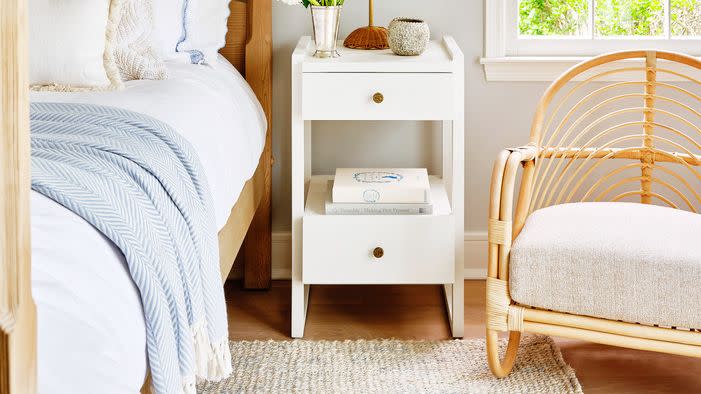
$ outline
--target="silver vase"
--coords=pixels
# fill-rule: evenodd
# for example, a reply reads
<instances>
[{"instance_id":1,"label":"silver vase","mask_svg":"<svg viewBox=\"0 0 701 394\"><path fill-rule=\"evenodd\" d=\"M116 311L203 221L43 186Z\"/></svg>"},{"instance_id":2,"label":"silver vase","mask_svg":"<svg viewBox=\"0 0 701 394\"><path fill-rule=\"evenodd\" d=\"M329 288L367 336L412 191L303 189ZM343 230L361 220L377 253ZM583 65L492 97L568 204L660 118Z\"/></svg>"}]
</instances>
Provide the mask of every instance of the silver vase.
<instances>
[{"instance_id":1,"label":"silver vase","mask_svg":"<svg viewBox=\"0 0 701 394\"><path fill-rule=\"evenodd\" d=\"M337 51L337 42L342 6L311 6L311 12L313 27L314 38L316 49L314 56L320 58L328 58L339 57L340 55Z\"/></svg>"}]
</instances>

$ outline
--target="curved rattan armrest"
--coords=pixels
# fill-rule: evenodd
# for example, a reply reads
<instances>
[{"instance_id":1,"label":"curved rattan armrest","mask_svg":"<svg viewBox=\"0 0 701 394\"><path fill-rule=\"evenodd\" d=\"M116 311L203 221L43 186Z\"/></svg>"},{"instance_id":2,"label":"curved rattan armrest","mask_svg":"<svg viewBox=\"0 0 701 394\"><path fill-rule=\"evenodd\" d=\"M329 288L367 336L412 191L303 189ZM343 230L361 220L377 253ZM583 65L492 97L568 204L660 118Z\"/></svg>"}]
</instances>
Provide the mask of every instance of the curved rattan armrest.
<instances>
[{"instance_id":1,"label":"curved rattan armrest","mask_svg":"<svg viewBox=\"0 0 701 394\"><path fill-rule=\"evenodd\" d=\"M513 154L520 155L520 157L514 157L521 162L526 162L534 160L538 152L538 148L534 143L514 148L508 148L504 151L510 152Z\"/></svg>"},{"instance_id":2,"label":"curved rattan armrest","mask_svg":"<svg viewBox=\"0 0 701 394\"><path fill-rule=\"evenodd\" d=\"M507 274L504 259L507 255L511 245L513 232L513 215L514 191L519 166L534 161L537 154L537 146L531 144L520 147L507 149L499 154L495 162L493 169L490 191L489 224L488 230L489 252L488 277L506 279Z\"/></svg>"},{"instance_id":3,"label":"curved rattan armrest","mask_svg":"<svg viewBox=\"0 0 701 394\"><path fill-rule=\"evenodd\" d=\"M514 192L519 166L534 163L538 150L536 146L530 144L525 146L504 150L498 156L494 164L490 189L489 223L488 234L488 266L486 320L487 330L486 337L488 352L488 359L490 368L495 375L501 377L506 376L513 366L518 349L521 329L517 326L509 327L509 321L521 323L522 319L515 317L510 320L507 318L511 301L508 290L508 258L513 236L513 212ZM508 346L503 360L499 360L498 345L498 336L496 332L510 330ZM522 309L512 309L517 312Z\"/></svg>"}]
</instances>

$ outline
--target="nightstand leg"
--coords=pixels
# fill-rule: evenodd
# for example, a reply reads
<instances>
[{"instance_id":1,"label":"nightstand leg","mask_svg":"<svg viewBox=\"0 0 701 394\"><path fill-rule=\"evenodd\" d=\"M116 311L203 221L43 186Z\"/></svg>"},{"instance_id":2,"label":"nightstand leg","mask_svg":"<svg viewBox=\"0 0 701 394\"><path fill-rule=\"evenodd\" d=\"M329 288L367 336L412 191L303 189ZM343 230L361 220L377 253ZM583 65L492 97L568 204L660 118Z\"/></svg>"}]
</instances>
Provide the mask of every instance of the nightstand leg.
<instances>
[{"instance_id":1,"label":"nightstand leg","mask_svg":"<svg viewBox=\"0 0 701 394\"><path fill-rule=\"evenodd\" d=\"M455 71L456 79L455 84L455 116L452 122L452 153L451 158L452 164L451 201L455 218L455 282L452 287L453 299L453 316L451 320L453 337L464 337L464 275L465 267L464 244L465 192L465 158L464 113L464 69L461 61Z\"/></svg>"},{"instance_id":2,"label":"nightstand leg","mask_svg":"<svg viewBox=\"0 0 701 394\"><path fill-rule=\"evenodd\" d=\"M453 284L444 284L443 287L447 311L451 326L451 330L453 338L461 338L464 334L464 306L463 293L464 281L458 280Z\"/></svg>"},{"instance_id":3,"label":"nightstand leg","mask_svg":"<svg viewBox=\"0 0 701 394\"><path fill-rule=\"evenodd\" d=\"M443 284L443 292L448 316L451 323L451 333L452 331L453 309L453 284Z\"/></svg>"},{"instance_id":4,"label":"nightstand leg","mask_svg":"<svg viewBox=\"0 0 701 394\"><path fill-rule=\"evenodd\" d=\"M462 116L458 115L455 121L443 121L442 125L443 155L443 178L448 191L455 222L455 282L451 284L445 284L444 289L447 309L451 324L452 337L458 338L463 337L464 333L464 211L464 158L463 154L464 138Z\"/></svg>"},{"instance_id":5,"label":"nightstand leg","mask_svg":"<svg viewBox=\"0 0 701 394\"><path fill-rule=\"evenodd\" d=\"M455 284L449 286L452 294L452 312L450 318L453 338L462 338L464 335L464 280L462 276L456 278Z\"/></svg>"},{"instance_id":6,"label":"nightstand leg","mask_svg":"<svg viewBox=\"0 0 701 394\"><path fill-rule=\"evenodd\" d=\"M295 103L293 107L293 113L291 133L292 171L291 175L292 189L292 267L291 290L291 337L301 339L304 335L310 285L304 285L302 281L302 254L303 220L305 201L311 175L311 122L302 120L301 111Z\"/></svg>"},{"instance_id":7,"label":"nightstand leg","mask_svg":"<svg viewBox=\"0 0 701 394\"><path fill-rule=\"evenodd\" d=\"M295 171L302 170L295 165L293 171L293 181L298 182L304 185L304 191L300 201L295 200L293 204L294 209L299 209L300 213L294 217L300 216L293 226L295 230L293 240L293 260L291 312L291 336L294 338L302 338L304 334L308 304L310 285L304 285L302 281L302 239L303 235L302 228L304 205L311 178L311 139L312 125L311 121L299 122L303 124L303 150L302 155L304 159L303 177ZM296 144L302 142L295 139Z\"/></svg>"},{"instance_id":8,"label":"nightstand leg","mask_svg":"<svg viewBox=\"0 0 701 394\"><path fill-rule=\"evenodd\" d=\"M304 334L310 287L309 285L305 285L300 281L292 281L292 292L291 337L296 338L302 338Z\"/></svg>"},{"instance_id":9,"label":"nightstand leg","mask_svg":"<svg viewBox=\"0 0 701 394\"><path fill-rule=\"evenodd\" d=\"M311 122L302 119L302 71L300 62L292 61L292 97L291 140L290 149L292 157L292 171L291 175L292 191L292 286L290 318L291 322L290 335L294 338L302 338L307 317L307 306L309 298L309 285L305 285L302 281L302 223L304 219L304 206L311 175Z\"/></svg>"}]
</instances>

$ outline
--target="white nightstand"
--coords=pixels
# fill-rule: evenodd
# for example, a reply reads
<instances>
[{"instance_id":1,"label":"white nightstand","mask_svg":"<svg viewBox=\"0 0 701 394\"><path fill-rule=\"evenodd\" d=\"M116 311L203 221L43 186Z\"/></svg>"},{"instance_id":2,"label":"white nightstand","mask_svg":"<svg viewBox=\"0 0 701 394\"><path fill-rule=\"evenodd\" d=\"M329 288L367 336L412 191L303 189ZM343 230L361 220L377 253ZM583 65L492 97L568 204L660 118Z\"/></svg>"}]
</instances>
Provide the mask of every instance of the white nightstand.
<instances>
[{"instance_id":1,"label":"white nightstand","mask_svg":"<svg viewBox=\"0 0 701 394\"><path fill-rule=\"evenodd\" d=\"M310 285L322 284L444 284L446 303L454 337L462 337L464 329L463 295L464 247L464 65L462 52L451 37L431 42L426 52L419 57L401 57L393 55L391 51L364 51L347 49L339 45L340 59L318 59L313 57L313 44L309 37L302 37L292 56L292 309L292 337L303 337ZM328 176L313 175L311 171L311 124L312 120L442 120L443 173L431 177L435 209L431 216L328 216L323 213ZM381 248L380 259L374 256L375 248Z\"/></svg>"}]
</instances>

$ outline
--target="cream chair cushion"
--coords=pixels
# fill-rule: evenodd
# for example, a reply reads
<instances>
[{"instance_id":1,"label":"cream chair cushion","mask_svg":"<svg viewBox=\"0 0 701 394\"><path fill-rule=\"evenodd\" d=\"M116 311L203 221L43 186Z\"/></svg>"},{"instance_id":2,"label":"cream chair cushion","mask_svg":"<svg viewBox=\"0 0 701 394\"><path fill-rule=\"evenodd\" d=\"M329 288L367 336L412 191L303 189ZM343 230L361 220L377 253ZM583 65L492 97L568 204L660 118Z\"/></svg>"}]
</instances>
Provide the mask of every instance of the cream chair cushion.
<instances>
[{"instance_id":1,"label":"cream chair cushion","mask_svg":"<svg viewBox=\"0 0 701 394\"><path fill-rule=\"evenodd\" d=\"M701 215L665 207L631 203L577 203L552 206L532 213L514 243L510 258L510 292L512 299L520 304L557 311L636 323L701 329Z\"/></svg>"}]
</instances>

